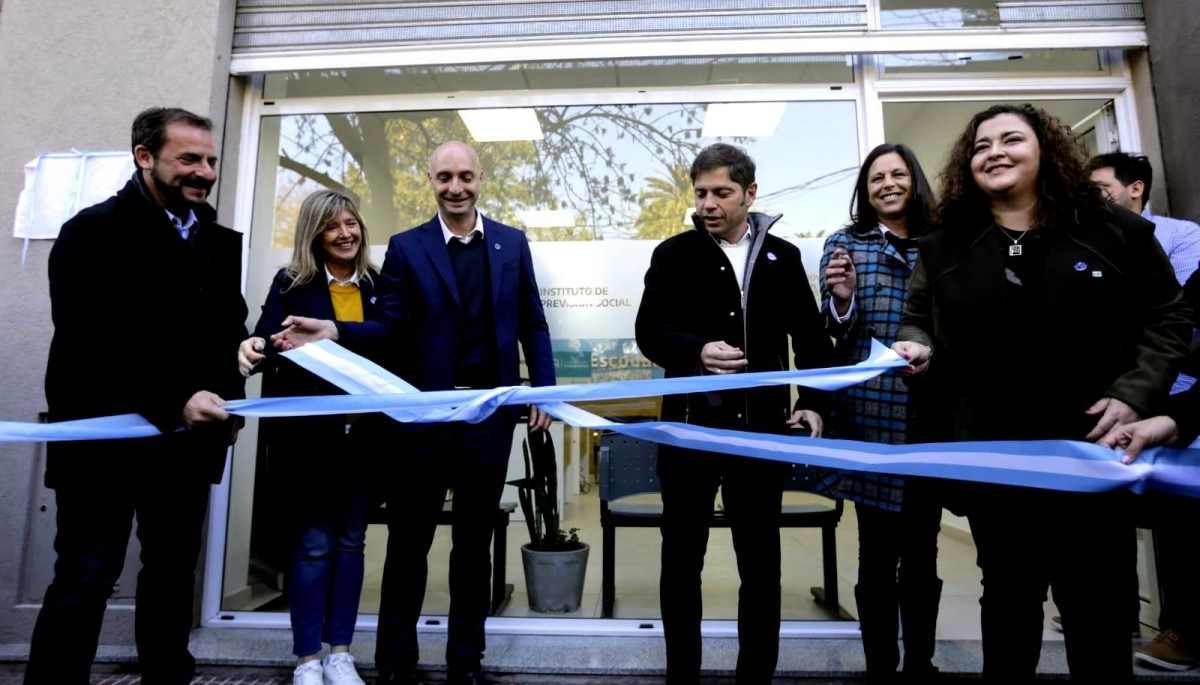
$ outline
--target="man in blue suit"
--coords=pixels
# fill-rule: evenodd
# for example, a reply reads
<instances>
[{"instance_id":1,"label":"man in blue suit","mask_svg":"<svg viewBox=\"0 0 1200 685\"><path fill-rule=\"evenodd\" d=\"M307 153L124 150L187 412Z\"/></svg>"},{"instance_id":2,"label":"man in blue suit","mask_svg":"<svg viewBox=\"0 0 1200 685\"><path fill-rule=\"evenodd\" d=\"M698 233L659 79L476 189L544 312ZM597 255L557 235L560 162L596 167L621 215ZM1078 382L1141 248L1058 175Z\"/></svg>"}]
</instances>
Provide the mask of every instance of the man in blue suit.
<instances>
[{"instance_id":1,"label":"man in blue suit","mask_svg":"<svg viewBox=\"0 0 1200 685\"><path fill-rule=\"evenodd\" d=\"M292 317L284 321L285 330L271 339L282 350L327 337L353 349L384 349L382 363L422 391L491 387L520 384L519 342L533 386L554 385L555 379L550 338L533 269L529 246L523 231L487 219L475 208L482 173L478 156L469 146L456 141L443 144L432 155L428 175L440 212L427 223L391 237L377 292L377 315L360 324ZM446 657L450 683L482 683L481 664L485 644L484 625L490 604L490 546L492 527L507 472L516 414L503 408L484 422L389 426L404 454L393 460L396 474L385 477L389 535L382 589L376 657L380 683L413 683L418 654L416 626L425 593L428 552L448 487L454 492L450 586L451 606ZM533 406L528 423L533 431L547 428L551 417Z\"/></svg>"}]
</instances>

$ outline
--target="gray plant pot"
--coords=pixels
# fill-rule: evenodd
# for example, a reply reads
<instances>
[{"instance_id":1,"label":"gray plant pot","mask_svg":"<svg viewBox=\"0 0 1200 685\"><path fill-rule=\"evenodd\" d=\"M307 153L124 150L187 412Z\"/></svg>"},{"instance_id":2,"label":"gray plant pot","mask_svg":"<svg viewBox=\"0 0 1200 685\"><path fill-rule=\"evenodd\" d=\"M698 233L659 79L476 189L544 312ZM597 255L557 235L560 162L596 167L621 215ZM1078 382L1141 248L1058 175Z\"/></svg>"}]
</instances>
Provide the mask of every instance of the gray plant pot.
<instances>
[{"instance_id":1,"label":"gray plant pot","mask_svg":"<svg viewBox=\"0 0 1200 685\"><path fill-rule=\"evenodd\" d=\"M566 613L580 609L590 547L586 544L579 550L564 552L544 552L532 550L528 543L521 548L527 590L530 608L537 613Z\"/></svg>"}]
</instances>

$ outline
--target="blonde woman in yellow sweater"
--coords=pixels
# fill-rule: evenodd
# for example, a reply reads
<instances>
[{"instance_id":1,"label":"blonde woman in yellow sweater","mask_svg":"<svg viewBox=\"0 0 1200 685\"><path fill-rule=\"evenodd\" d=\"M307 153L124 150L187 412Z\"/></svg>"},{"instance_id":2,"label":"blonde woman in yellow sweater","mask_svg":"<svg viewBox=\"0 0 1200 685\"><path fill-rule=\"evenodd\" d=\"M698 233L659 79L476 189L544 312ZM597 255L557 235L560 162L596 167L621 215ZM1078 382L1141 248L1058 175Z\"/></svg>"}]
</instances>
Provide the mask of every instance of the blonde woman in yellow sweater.
<instances>
[{"instance_id":1,"label":"blonde woman in yellow sweater","mask_svg":"<svg viewBox=\"0 0 1200 685\"><path fill-rule=\"evenodd\" d=\"M349 416L315 416L262 421L268 478L277 496L272 507L289 528L287 592L297 662L293 685L363 685L349 651L357 615L364 572L365 518L365 453L349 429ZM238 361L243 375L264 372L263 396L304 396L341 393L337 389L281 357L264 341L282 329L282 321L292 315L361 323L372 304L373 283L379 275L369 262L367 230L351 197L339 191L322 190L309 195L300 208L291 262L275 276L253 336L242 343ZM330 654L321 660L322 641L331 647Z\"/></svg>"}]
</instances>

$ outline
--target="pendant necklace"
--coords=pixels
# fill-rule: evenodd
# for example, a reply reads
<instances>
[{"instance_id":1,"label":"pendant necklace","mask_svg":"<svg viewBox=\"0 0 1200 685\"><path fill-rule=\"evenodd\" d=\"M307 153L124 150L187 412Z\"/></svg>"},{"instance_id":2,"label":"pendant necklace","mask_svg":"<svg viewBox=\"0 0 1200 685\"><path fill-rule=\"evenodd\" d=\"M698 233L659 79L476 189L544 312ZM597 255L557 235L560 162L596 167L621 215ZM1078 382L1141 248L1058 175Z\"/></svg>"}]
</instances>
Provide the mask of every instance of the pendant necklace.
<instances>
[{"instance_id":1,"label":"pendant necklace","mask_svg":"<svg viewBox=\"0 0 1200 685\"><path fill-rule=\"evenodd\" d=\"M1022 247L1019 243L1029 231L1019 232L1020 236L1014 240L1008 230L998 225L995 225L1002 231L1007 238L1013 241L1013 245L1008 246L1008 256L1022 256Z\"/></svg>"}]
</instances>

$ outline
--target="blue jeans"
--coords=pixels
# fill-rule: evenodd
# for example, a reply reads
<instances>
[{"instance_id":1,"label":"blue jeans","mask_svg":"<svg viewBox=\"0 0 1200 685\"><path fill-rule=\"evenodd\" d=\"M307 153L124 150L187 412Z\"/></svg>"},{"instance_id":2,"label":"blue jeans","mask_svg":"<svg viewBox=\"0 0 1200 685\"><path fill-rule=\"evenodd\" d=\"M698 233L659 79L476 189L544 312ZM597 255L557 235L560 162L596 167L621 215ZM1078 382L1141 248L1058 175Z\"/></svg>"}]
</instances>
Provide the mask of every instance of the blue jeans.
<instances>
[{"instance_id":1,"label":"blue jeans","mask_svg":"<svg viewBox=\"0 0 1200 685\"><path fill-rule=\"evenodd\" d=\"M364 553L366 529L365 502L365 478L361 459L350 449L341 454L331 453L326 471L314 473L314 501L302 504L296 509L299 520L288 576L288 598L294 641L294 653L298 658L318 654L323 641L332 646L350 645L356 623L364 573Z\"/></svg>"}]
</instances>

